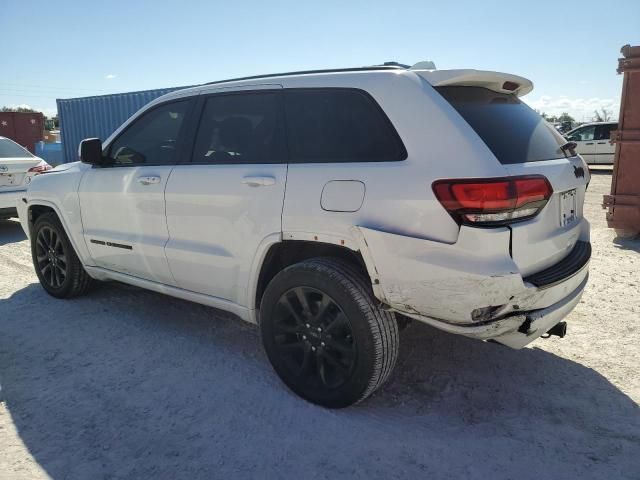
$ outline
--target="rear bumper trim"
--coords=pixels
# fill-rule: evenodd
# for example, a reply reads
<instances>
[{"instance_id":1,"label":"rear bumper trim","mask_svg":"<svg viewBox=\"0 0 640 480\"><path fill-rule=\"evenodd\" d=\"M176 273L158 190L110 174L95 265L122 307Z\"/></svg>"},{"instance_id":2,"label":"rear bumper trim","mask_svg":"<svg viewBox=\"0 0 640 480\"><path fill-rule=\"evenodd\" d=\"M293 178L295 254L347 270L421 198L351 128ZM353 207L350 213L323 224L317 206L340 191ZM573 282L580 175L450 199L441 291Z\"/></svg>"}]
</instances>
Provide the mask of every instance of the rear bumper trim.
<instances>
[{"instance_id":1,"label":"rear bumper trim","mask_svg":"<svg viewBox=\"0 0 640 480\"><path fill-rule=\"evenodd\" d=\"M576 289L560 301L546 308L524 312L521 312L480 324L453 325L437 319L406 313L405 315L433 326L447 332L481 340L492 340L515 349L520 349L538 338L563 319L572 311L579 302L588 280L587 275Z\"/></svg>"},{"instance_id":2,"label":"rear bumper trim","mask_svg":"<svg viewBox=\"0 0 640 480\"><path fill-rule=\"evenodd\" d=\"M548 268L524 278L524 281L542 289L551 287L566 280L581 271L584 266L589 262L591 255L591 246L589 242L582 241L578 241L571 252L563 260Z\"/></svg>"},{"instance_id":3,"label":"rear bumper trim","mask_svg":"<svg viewBox=\"0 0 640 480\"><path fill-rule=\"evenodd\" d=\"M19 196L23 195L27 191L23 189L16 190L4 191L0 190L0 209L15 209L17 200Z\"/></svg>"}]
</instances>

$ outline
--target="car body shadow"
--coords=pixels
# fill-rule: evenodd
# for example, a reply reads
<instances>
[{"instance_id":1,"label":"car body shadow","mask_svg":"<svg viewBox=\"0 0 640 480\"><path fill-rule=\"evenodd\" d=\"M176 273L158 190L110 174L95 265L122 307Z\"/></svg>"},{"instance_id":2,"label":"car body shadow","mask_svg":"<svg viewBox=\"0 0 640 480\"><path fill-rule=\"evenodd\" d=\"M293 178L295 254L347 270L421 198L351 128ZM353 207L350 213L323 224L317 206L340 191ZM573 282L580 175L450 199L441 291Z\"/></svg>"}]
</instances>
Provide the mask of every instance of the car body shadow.
<instances>
[{"instance_id":1,"label":"car body shadow","mask_svg":"<svg viewBox=\"0 0 640 480\"><path fill-rule=\"evenodd\" d=\"M11 219L9 220L0 220L0 246L13 243L19 242L27 239L19 221Z\"/></svg>"},{"instance_id":2,"label":"car body shadow","mask_svg":"<svg viewBox=\"0 0 640 480\"><path fill-rule=\"evenodd\" d=\"M0 360L4 401L20 438L40 467L53 478L340 478L632 478L640 449L640 419L637 405L599 373L583 365L537 348L518 351L443 333L414 323L402 332L401 354L392 380L371 399L351 408L334 412L311 405L291 394L274 375L262 350L257 328L215 310L120 284L105 284L84 297L71 301L51 299L34 283L0 302Z\"/></svg>"},{"instance_id":3,"label":"car body shadow","mask_svg":"<svg viewBox=\"0 0 640 480\"><path fill-rule=\"evenodd\" d=\"M588 166L590 174L595 175L611 175L613 171L613 165L599 165L589 164Z\"/></svg>"},{"instance_id":4,"label":"car body shadow","mask_svg":"<svg viewBox=\"0 0 640 480\"><path fill-rule=\"evenodd\" d=\"M640 252L640 236L636 236L635 238L629 238L618 236L616 236L613 241L614 245L618 248L625 250L631 250L636 252Z\"/></svg>"}]
</instances>

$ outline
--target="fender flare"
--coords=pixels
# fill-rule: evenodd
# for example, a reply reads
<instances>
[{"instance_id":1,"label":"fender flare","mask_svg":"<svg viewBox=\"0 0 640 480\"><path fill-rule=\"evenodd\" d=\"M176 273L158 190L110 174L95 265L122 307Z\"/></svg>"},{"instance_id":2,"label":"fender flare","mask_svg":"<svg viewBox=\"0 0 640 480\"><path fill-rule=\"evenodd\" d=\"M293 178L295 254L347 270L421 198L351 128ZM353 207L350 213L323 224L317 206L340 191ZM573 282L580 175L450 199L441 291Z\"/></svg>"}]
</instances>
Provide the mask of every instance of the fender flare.
<instances>
[{"instance_id":1,"label":"fender flare","mask_svg":"<svg viewBox=\"0 0 640 480\"><path fill-rule=\"evenodd\" d=\"M87 262L86 260L91 258L84 242L80 245L73 234L70 234L71 230L65 217L60 210L57 205L50 201L42 199L29 199L26 208L28 215L27 221L30 233L33 227L33 222L31 218L31 207L43 206L52 209L57 216L63 227L67 236L83 266L92 264Z\"/></svg>"}]
</instances>

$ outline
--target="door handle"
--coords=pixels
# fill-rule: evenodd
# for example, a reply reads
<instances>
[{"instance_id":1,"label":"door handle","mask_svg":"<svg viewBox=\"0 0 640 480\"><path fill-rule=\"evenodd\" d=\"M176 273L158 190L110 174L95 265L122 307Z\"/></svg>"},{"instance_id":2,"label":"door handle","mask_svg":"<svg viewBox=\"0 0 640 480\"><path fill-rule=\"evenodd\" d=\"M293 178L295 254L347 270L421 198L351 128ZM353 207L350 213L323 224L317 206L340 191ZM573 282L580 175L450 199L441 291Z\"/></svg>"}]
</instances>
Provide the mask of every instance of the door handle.
<instances>
[{"instance_id":1,"label":"door handle","mask_svg":"<svg viewBox=\"0 0 640 480\"><path fill-rule=\"evenodd\" d=\"M137 178L137 182L140 184L144 185L159 184L161 179L160 176L142 176Z\"/></svg>"},{"instance_id":2,"label":"door handle","mask_svg":"<svg viewBox=\"0 0 640 480\"><path fill-rule=\"evenodd\" d=\"M608 142L598 142L598 144L605 144Z\"/></svg>"},{"instance_id":3,"label":"door handle","mask_svg":"<svg viewBox=\"0 0 640 480\"><path fill-rule=\"evenodd\" d=\"M247 176L242 179L242 183L249 186L253 187L264 186L270 186L275 184L276 182L275 178L270 176Z\"/></svg>"},{"instance_id":4,"label":"door handle","mask_svg":"<svg viewBox=\"0 0 640 480\"><path fill-rule=\"evenodd\" d=\"M592 145L595 143L591 142L589 143L585 143L585 145Z\"/></svg>"}]
</instances>

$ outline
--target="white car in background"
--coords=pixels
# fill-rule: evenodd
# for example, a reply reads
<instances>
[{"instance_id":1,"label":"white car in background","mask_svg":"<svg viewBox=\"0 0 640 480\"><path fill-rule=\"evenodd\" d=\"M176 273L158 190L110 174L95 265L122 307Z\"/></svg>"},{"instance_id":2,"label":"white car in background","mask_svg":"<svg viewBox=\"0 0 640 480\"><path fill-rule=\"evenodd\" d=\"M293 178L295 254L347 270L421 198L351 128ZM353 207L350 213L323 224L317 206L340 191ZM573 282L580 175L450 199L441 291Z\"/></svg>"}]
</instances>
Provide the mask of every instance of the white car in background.
<instances>
[{"instance_id":1,"label":"white car in background","mask_svg":"<svg viewBox=\"0 0 640 480\"><path fill-rule=\"evenodd\" d=\"M329 407L344 407L364 399L385 382L395 365L399 346L398 326L409 317L455 334L521 348L544 334L564 336L564 318L579 301L587 281L590 254L589 225L582 212L589 172L586 165L559 133L518 98L534 88L529 80L515 75L487 71L373 67L272 75L212 83L170 93L147 104L103 143L97 138L82 141L79 162L63 165L35 179L18 207L23 228L30 238L35 270L44 289L54 297L68 298L85 293L93 280L115 280L230 311L259 326L269 360L286 385L305 399Z\"/></svg>"},{"instance_id":2,"label":"white car in background","mask_svg":"<svg viewBox=\"0 0 640 480\"><path fill-rule=\"evenodd\" d=\"M577 143L576 152L583 157L587 164L614 164L615 145L609 141L611 132L618 129L618 122L591 122L593 123L584 124L566 133L565 136L568 140Z\"/></svg>"},{"instance_id":3,"label":"white car in background","mask_svg":"<svg viewBox=\"0 0 640 480\"><path fill-rule=\"evenodd\" d=\"M0 219L5 219L13 217L17 217L16 202L20 195L25 192L33 177L38 174L51 169L50 165L40 158L32 154L25 148L13 141L5 137L0 137Z\"/></svg>"}]
</instances>

